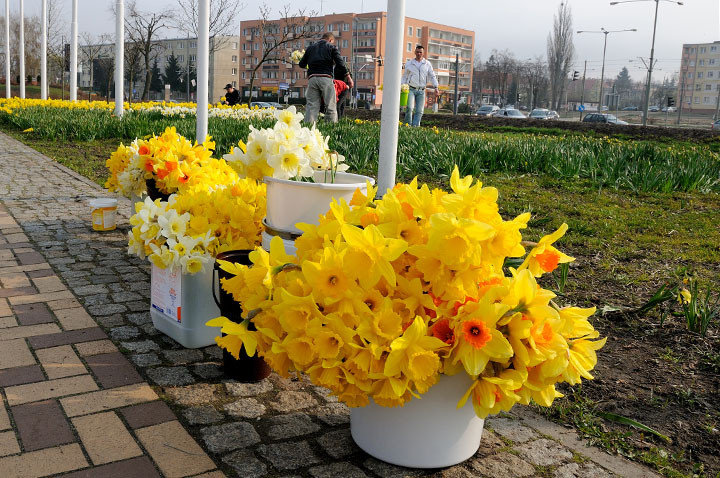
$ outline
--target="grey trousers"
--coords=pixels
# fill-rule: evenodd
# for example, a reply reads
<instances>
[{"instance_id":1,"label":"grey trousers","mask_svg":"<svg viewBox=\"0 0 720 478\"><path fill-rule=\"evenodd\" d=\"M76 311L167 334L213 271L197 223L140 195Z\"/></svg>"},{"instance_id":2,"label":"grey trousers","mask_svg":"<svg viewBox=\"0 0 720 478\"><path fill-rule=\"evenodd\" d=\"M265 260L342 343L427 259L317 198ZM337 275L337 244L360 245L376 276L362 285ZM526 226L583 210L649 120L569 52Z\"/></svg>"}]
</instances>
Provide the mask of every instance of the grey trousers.
<instances>
[{"instance_id":1,"label":"grey trousers","mask_svg":"<svg viewBox=\"0 0 720 478\"><path fill-rule=\"evenodd\" d=\"M333 122L337 122L336 102L336 94L333 79L328 77L311 77L308 82L308 86L306 92L306 108L305 121L309 123L314 123L318 116L321 105L321 97L326 107L326 120Z\"/></svg>"}]
</instances>

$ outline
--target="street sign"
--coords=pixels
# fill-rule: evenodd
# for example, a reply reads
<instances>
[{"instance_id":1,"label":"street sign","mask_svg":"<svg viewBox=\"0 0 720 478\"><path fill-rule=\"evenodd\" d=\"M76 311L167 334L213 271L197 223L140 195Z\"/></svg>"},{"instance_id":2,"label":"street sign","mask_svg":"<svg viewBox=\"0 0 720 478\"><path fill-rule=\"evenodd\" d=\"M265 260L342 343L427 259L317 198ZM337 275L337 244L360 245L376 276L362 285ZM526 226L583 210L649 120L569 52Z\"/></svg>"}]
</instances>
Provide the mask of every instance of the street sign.
<instances>
[{"instance_id":1,"label":"street sign","mask_svg":"<svg viewBox=\"0 0 720 478\"><path fill-rule=\"evenodd\" d=\"M289 88L289 84L284 82L280 82L282 83L279 83L278 88L282 90L288 90Z\"/></svg>"},{"instance_id":2,"label":"street sign","mask_svg":"<svg viewBox=\"0 0 720 478\"><path fill-rule=\"evenodd\" d=\"M578 106L578 110L581 112L583 112L585 110L585 106L581 104L581 105Z\"/></svg>"}]
</instances>

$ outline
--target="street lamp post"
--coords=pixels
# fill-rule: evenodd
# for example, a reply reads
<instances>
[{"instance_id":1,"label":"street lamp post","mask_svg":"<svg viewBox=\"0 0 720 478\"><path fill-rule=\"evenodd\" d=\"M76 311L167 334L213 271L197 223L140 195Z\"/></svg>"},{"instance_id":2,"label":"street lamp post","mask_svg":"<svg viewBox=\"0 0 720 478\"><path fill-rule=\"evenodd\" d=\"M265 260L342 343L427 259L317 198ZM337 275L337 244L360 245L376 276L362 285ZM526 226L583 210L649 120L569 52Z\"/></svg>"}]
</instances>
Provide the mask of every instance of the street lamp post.
<instances>
[{"instance_id":1,"label":"street lamp post","mask_svg":"<svg viewBox=\"0 0 720 478\"><path fill-rule=\"evenodd\" d=\"M656 3L655 10L653 30L650 58L648 70L647 81L645 92L645 99L643 109L643 126L647 126L647 121L652 73L654 61L654 47L656 35L657 22L659 6L660 1L664 1L682 6L684 2L673 0L623 0L619 1L614 1L609 3L612 6L624 3L633 3L651 1Z\"/></svg>"},{"instance_id":2,"label":"street lamp post","mask_svg":"<svg viewBox=\"0 0 720 478\"><path fill-rule=\"evenodd\" d=\"M615 30L613 31L607 30L603 27L598 31L585 31L581 30L577 31L578 34L585 33L600 33L604 34L603 60L602 61L601 77L598 106L598 111L602 111L603 96L604 82L604 76L605 62L607 43L607 38L610 33L628 32L629 31L635 32L638 30L634 28L632 29Z\"/></svg>"}]
</instances>

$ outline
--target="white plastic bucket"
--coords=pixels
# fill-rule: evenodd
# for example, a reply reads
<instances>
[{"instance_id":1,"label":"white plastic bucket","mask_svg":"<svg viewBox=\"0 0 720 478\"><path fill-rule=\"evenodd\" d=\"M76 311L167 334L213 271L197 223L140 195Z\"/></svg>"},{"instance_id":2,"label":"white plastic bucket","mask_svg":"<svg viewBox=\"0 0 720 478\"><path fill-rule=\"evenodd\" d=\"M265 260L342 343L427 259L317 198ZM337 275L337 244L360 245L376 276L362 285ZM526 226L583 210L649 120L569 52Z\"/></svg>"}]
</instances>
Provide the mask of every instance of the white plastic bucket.
<instances>
[{"instance_id":1,"label":"white plastic bucket","mask_svg":"<svg viewBox=\"0 0 720 478\"><path fill-rule=\"evenodd\" d=\"M402 407L387 408L378 405L371 399L367 407L351 408L351 435L358 446L373 457L395 465L413 468L438 468L458 464L473 456L479 448L484 422L475 413L470 399L462 409L456 409L457 403L471 385L471 379L466 373L462 372L452 376L441 375L437 383L418 399L414 398Z\"/></svg>"},{"instance_id":2,"label":"white plastic bucket","mask_svg":"<svg viewBox=\"0 0 720 478\"><path fill-rule=\"evenodd\" d=\"M117 203L118 205L117 199L109 198L97 198L89 201L90 207L92 208L91 212L92 226L95 231L107 231L114 230L116 227Z\"/></svg>"},{"instance_id":3,"label":"white plastic bucket","mask_svg":"<svg viewBox=\"0 0 720 478\"><path fill-rule=\"evenodd\" d=\"M286 254L294 256L296 253L296 248L294 244L294 240L282 238L284 249ZM274 236L264 231L262 233L262 248L269 252L270 248L270 243Z\"/></svg>"},{"instance_id":4,"label":"white plastic bucket","mask_svg":"<svg viewBox=\"0 0 720 478\"><path fill-rule=\"evenodd\" d=\"M337 200L344 199L349 203L356 189L360 189L363 194L367 194L367 180L372 185L376 182L370 177L355 174L338 172L333 183L324 182L328 176L322 171L316 171L314 175L315 183L286 180L267 177L263 179L267 186L266 221L269 227L286 232L301 234L300 230L295 227L296 223L318 224L320 214L325 214L329 209L333 198Z\"/></svg>"},{"instance_id":5,"label":"white plastic bucket","mask_svg":"<svg viewBox=\"0 0 720 478\"><path fill-rule=\"evenodd\" d=\"M153 326L187 348L197 348L209 346L215 343L215 337L220 336L220 327L207 327L206 322L221 315L213 297L212 265L205 265L205 270L194 275L184 274L174 269L161 269L153 264L151 279L151 305L150 310Z\"/></svg>"}]
</instances>

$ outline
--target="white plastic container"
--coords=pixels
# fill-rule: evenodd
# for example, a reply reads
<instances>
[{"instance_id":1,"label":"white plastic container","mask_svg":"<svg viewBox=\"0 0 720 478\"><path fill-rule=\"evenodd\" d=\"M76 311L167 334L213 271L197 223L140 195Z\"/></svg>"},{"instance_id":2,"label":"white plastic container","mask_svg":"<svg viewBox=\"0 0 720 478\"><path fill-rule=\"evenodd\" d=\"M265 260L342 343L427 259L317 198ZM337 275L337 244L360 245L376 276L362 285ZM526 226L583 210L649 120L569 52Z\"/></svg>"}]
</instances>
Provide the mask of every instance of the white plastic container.
<instances>
[{"instance_id":1,"label":"white plastic container","mask_svg":"<svg viewBox=\"0 0 720 478\"><path fill-rule=\"evenodd\" d=\"M285 253L289 255L296 256L296 248L293 240L287 239L282 239L284 247ZM262 238L262 248L269 252L270 248L270 243L274 236L267 233L268 232L263 231L261 236Z\"/></svg>"},{"instance_id":2,"label":"white plastic container","mask_svg":"<svg viewBox=\"0 0 720 478\"><path fill-rule=\"evenodd\" d=\"M110 231L116 229L117 199L109 198L97 198L89 201L91 209L92 226L95 231Z\"/></svg>"},{"instance_id":3,"label":"white plastic container","mask_svg":"<svg viewBox=\"0 0 720 478\"><path fill-rule=\"evenodd\" d=\"M323 182L328 177L324 171L316 171L314 177L315 183L294 181L267 177L263 179L267 186L266 222L271 228L286 232L301 234L300 230L295 227L295 223L319 224L318 215L327 213L333 198L337 200L344 199L349 203L356 189L360 189L365 195L367 191L367 180L372 185L376 182L370 177L355 174L338 172L335 177L335 183Z\"/></svg>"},{"instance_id":4,"label":"white plastic container","mask_svg":"<svg viewBox=\"0 0 720 478\"><path fill-rule=\"evenodd\" d=\"M472 384L471 377L462 372L452 376L441 375L437 383L418 399L414 398L402 407L387 408L375 404L373 400L365 407L351 408L351 435L358 446L373 457L395 465L413 468L438 468L458 464L473 456L478 450L483 429L484 421L476 416L470 399L462 409L456 409L458 401Z\"/></svg>"},{"instance_id":5,"label":"white plastic container","mask_svg":"<svg viewBox=\"0 0 720 478\"><path fill-rule=\"evenodd\" d=\"M151 305L150 310L153 326L187 348L197 348L209 346L215 343L215 337L220 335L220 327L207 327L206 322L221 315L212 295L212 265L206 265L205 270L194 275L184 274L175 269L161 269L153 264L151 279Z\"/></svg>"},{"instance_id":6,"label":"white plastic container","mask_svg":"<svg viewBox=\"0 0 720 478\"><path fill-rule=\"evenodd\" d=\"M130 202L130 212L129 217L131 217L136 214L135 205L138 202L143 202L146 195L144 194L141 196L133 195L129 198Z\"/></svg>"}]
</instances>

